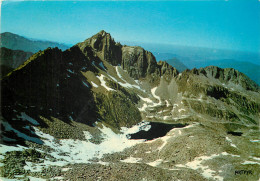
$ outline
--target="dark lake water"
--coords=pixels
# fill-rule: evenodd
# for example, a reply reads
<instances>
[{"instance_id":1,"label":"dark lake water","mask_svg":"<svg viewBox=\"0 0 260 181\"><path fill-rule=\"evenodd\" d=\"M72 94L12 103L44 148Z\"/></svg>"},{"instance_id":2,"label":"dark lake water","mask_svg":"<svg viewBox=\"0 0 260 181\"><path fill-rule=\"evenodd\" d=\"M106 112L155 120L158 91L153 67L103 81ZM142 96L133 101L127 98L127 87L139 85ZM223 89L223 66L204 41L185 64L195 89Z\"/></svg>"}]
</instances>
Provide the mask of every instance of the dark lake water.
<instances>
[{"instance_id":1,"label":"dark lake water","mask_svg":"<svg viewBox=\"0 0 260 181\"><path fill-rule=\"evenodd\" d=\"M148 130L142 130L138 132L133 134L129 134L128 137L130 139L142 139L151 140L156 139L156 138L165 136L171 129L176 128L181 128L187 126L187 124L179 124L181 123L176 124L172 124L156 122L151 122L148 124L152 127Z\"/></svg>"},{"instance_id":2,"label":"dark lake water","mask_svg":"<svg viewBox=\"0 0 260 181\"><path fill-rule=\"evenodd\" d=\"M230 131L226 133L233 135L234 136L242 136L243 133L241 132L236 132Z\"/></svg>"}]
</instances>

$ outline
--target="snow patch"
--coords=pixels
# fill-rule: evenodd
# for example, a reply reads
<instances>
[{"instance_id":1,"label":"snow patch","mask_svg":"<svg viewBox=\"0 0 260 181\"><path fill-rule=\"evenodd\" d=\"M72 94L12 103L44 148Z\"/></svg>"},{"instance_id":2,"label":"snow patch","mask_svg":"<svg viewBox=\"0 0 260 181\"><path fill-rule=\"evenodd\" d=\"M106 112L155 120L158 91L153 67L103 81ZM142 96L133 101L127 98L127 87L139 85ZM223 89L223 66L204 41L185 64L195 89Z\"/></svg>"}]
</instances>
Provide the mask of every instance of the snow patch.
<instances>
[{"instance_id":1,"label":"snow patch","mask_svg":"<svg viewBox=\"0 0 260 181\"><path fill-rule=\"evenodd\" d=\"M129 88L135 88L139 89L143 91L139 86L130 84L128 83L124 83L118 82L122 87Z\"/></svg>"},{"instance_id":2,"label":"snow patch","mask_svg":"<svg viewBox=\"0 0 260 181\"><path fill-rule=\"evenodd\" d=\"M3 181L17 181L17 179L10 179L2 177L0 177L0 180Z\"/></svg>"},{"instance_id":3,"label":"snow patch","mask_svg":"<svg viewBox=\"0 0 260 181\"><path fill-rule=\"evenodd\" d=\"M133 134L134 134L142 130L146 131L150 131L149 130L151 127L152 126L148 124L150 123L148 122L143 121L139 123L136 125L135 125L132 127L131 128L121 127L121 130L120 131L126 135Z\"/></svg>"},{"instance_id":4,"label":"snow patch","mask_svg":"<svg viewBox=\"0 0 260 181\"><path fill-rule=\"evenodd\" d=\"M56 177L49 179L52 180L64 180L64 177L60 176L56 176Z\"/></svg>"},{"instance_id":5,"label":"snow patch","mask_svg":"<svg viewBox=\"0 0 260 181\"><path fill-rule=\"evenodd\" d=\"M25 162L26 164L24 167L25 170L30 170L32 172L40 172L42 170L43 166L35 164L31 162Z\"/></svg>"},{"instance_id":6,"label":"snow patch","mask_svg":"<svg viewBox=\"0 0 260 181\"><path fill-rule=\"evenodd\" d=\"M46 179L39 178L30 176L27 177L32 181L46 181Z\"/></svg>"},{"instance_id":7,"label":"snow patch","mask_svg":"<svg viewBox=\"0 0 260 181\"><path fill-rule=\"evenodd\" d=\"M143 91L140 87L141 86L131 84L126 81L122 76L119 71L119 66L115 66L116 70L118 76L124 83L116 81L117 82L123 87L128 88L135 88L139 89Z\"/></svg>"},{"instance_id":8,"label":"snow patch","mask_svg":"<svg viewBox=\"0 0 260 181\"><path fill-rule=\"evenodd\" d=\"M252 158L252 159L260 161L260 158L251 156L249 157Z\"/></svg>"},{"instance_id":9,"label":"snow patch","mask_svg":"<svg viewBox=\"0 0 260 181\"><path fill-rule=\"evenodd\" d=\"M225 137L226 139L230 144L230 146L237 148L237 146L236 145L232 143L232 141L229 137Z\"/></svg>"},{"instance_id":10,"label":"snow patch","mask_svg":"<svg viewBox=\"0 0 260 181\"><path fill-rule=\"evenodd\" d=\"M233 155L226 152L223 152L219 154L213 154L209 156L205 156L197 157L192 161L185 164L186 165L181 164L175 165L178 167L182 167L189 168L194 170L198 170L198 169L202 171L201 173L205 178L209 179L213 179L222 181L223 179L223 177L216 175L216 171L210 169L209 167L202 164L205 161L210 160L217 157L222 156L226 156L239 157L239 155Z\"/></svg>"},{"instance_id":11,"label":"snow patch","mask_svg":"<svg viewBox=\"0 0 260 181\"><path fill-rule=\"evenodd\" d=\"M163 120L167 120L168 119L172 117L170 116L163 116Z\"/></svg>"},{"instance_id":12,"label":"snow patch","mask_svg":"<svg viewBox=\"0 0 260 181\"><path fill-rule=\"evenodd\" d=\"M128 163L138 163L143 159L141 158L136 158L129 156L131 157L126 158L125 160L121 160L121 162Z\"/></svg>"},{"instance_id":13,"label":"snow patch","mask_svg":"<svg viewBox=\"0 0 260 181\"><path fill-rule=\"evenodd\" d=\"M106 70L102 61L101 63L100 61L99 66L104 70Z\"/></svg>"},{"instance_id":14,"label":"snow patch","mask_svg":"<svg viewBox=\"0 0 260 181\"><path fill-rule=\"evenodd\" d=\"M61 171L65 172L73 168L62 168Z\"/></svg>"},{"instance_id":15,"label":"snow patch","mask_svg":"<svg viewBox=\"0 0 260 181\"><path fill-rule=\"evenodd\" d=\"M92 81L91 80L91 84L94 85L92 86L97 88L99 86L96 84Z\"/></svg>"},{"instance_id":16,"label":"snow patch","mask_svg":"<svg viewBox=\"0 0 260 181\"><path fill-rule=\"evenodd\" d=\"M98 164L105 165L105 166L109 165L109 162L106 162L101 161L97 162Z\"/></svg>"},{"instance_id":17,"label":"snow patch","mask_svg":"<svg viewBox=\"0 0 260 181\"><path fill-rule=\"evenodd\" d=\"M162 137L159 139L163 141L163 144L158 148L157 149L159 152L164 148L167 143L168 139L169 139L173 136L166 136Z\"/></svg>"},{"instance_id":18,"label":"snow patch","mask_svg":"<svg viewBox=\"0 0 260 181\"><path fill-rule=\"evenodd\" d=\"M168 106L169 108L170 104L168 100L167 100L165 100L167 108Z\"/></svg>"},{"instance_id":19,"label":"snow patch","mask_svg":"<svg viewBox=\"0 0 260 181\"><path fill-rule=\"evenodd\" d=\"M21 151L25 149L26 149L28 148L19 145L15 146L11 146L0 144L0 152L1 154L5 154L6 152L17 151ZM1 159L3 159L3 157L0 158Z\"/></svg>"},{"instance_id":20,"label":"snow patch","mask_svg":"<svg viewBox=\"0 0 260 181\"><path fill-rule=\"evenodd\" d=\"M143 108L138 108L139 111L144 112L148 106L145 102L142 107Z\"/></svg>"},{"instance_id":21,"label":"snow patch","mask_svg":"<svg viewBox=\"0 0 260 181\"><path fill-rule=\"evenodd\" d=\"M251 164L255 164L260 165L260 163L259 162L251 161L245 161L241 164L246 165Z\"/></svg>"},{"instance_id":22,"label":"snow patch","mask_svg":"<svg viewBox=\"0 0 260 181\"><path fill-rule=\"evenodd\" d=\"M250 140L250 142L260 142L260 140Z\"/></svg>"},{"instance_id":23,"label":"snow patch","mask_svg":"<svg viewBox=\"0 0 260 181\"><path fill-rule=\"evenodd\" d=\"M115 91L115 90L107 86L106 87L106 83L104 79L105 76L102 74L100 76L96 76L100 81L101 82L101 86L102 86L108 90L109 91Z\"/></svg>"},{"instance_id":24,"label":"snow patch","mask_svg":"<svg viewBox=\"0 0 260 181\"><path fill-rule=\"evenodd\" d=\"M72 69L67 69L67 71L73 74L74 74L74 71L70 70Z\"/></svg>"},{"instance_id":25,"label":"snow patch","mask_svg":"<svg viewBox=\"0 0 260 181\"><path fill-rule=\"evenodd\" d=\"M154 167L155 167L162 163L163 160L161 159L159 159L152 162L148 163L147 164Z\"/></svg>"},{"instance_id":26,"label":"snow patch","mask_svg":"<svg viewBox=\"0 0 260 181\"><path fill-rule=\"evenodd\" d=\"M142 97L143 96L138 95L142 101L143 100L145 102L149 103L153 103L153 101L151 99Z\"/></svg>"},{"instance_id":27,"label":"snow patch","mask_svg":"<svg viewBox=\"0 0 260 181\"><path fill-rule=\"evenodd\" d=\"M154 98L155 98L160 101L158 102L162 102L161 101L160 97L155 94L156 91L158 87L153 87L155 88L151 89L151 92Z\"/></svg>"},{"instance_id":28,"label":"snow patch","mask_svg":"<svg viewBox=\"0 0 260 181\"><path fill-rule=\"evenodd\" d=\"M84 130L84 134L86 139L85 141L80 140L66 139L57 140L52 136L48 134L42 132L38 129L34 127L36 135L38 135L43 141L44 145L50 148L49 154L55 158L55 161L51 161L47 159L41 163L37 163L27 162L23 169L33 172L40 172L44 168L51 166L64 166L69 164L82 163L90 163L92 158L102 158L104 154L108 154L122 151L126 148L136 145L136 144L144 142L146 140L129 140L127 137L128 134L135 133L141 130L149 130L150 126L148 122L142 122L130 128L121 127L121 134L116 134L109 128L103 125L101 126L103 127L98 129L102 132L103 141L99 144L95 144L89 141L92 137L90 133ZM17 146L19 147L0 145L0 150L2 154L8 151L21 151L28 148ZM101 164L109 164L107 163L100 163ZM38 149L38 151L42 151Z\"/></svg>"},{"instance_id":29,"label":"snow patch","mask_svg":"<svg viewBox=\"0 0 260 181\"><path fill-rule=\"evenodd\" d=\"M119 78L125 82L127 82L127 81L123 79L122 75L119 73L118 66L116 66L116 71Z\"/></svg>"},{"instance_id":30,"label":"snow patch","mask_svg":"<svg viewBox=\"0 0 260 181\"><path fill-rule=\"evenodd\" d=\"M182 108L183 109L179 109L178 112L181 112L186 110Z\"/></svg>"},{"instance_id":31,"label":"snow patch","mask_svg":"<svg viewBox=\"0 0 260 181\"><path fill-rule=\"evenodd\" d=\"M87 87L89 87L87 83L83 81L81 82Z\"/></svg>"},{"instance_id":32,"label":"snow patch","mask_svg":"<svg viewBox=\"0 0 260 181\"><path fill-rule=\"evenodd\" d=\"M14 139L4 136L2 136L2 139L5 141L13 142L18 140Z\"/></svg>"},{"instance_id":33,"label":"snow patch","mask_svg":"<svg viewBox=\"0 0 260 181\"><path fill-rule=\"evenodd\" d=\"M21 119L29 121L31 123L36 126L40 124L35 120L26 114L27 113L22 112L21 115L22 116L17 116L17 118L21 118Z\"/></svg>"},{"instance_id":34,"label":"snow patch","mask_svg":"<svg viewBox=\"0 0 260 181\"><path fill-rule=\"evenodd\" d=\"M87 131L83 131L84 134L86 139L88 140L92 139L92 135L88 132Z\"/></svg>"},{"instance_id":35,"label":"snow patch","mask_svg":"<svg viewBox=\"0 0 260 181\"><path fill-rule=\"evenodd\" d=\"M29 141L35 142L36 143L41 144L42 142L39 138L33 137L31 137L15 129L7 122L2 122L2 123L4 127L5 131L13 131L17 136Z\"/></svg>"}]
</instances>

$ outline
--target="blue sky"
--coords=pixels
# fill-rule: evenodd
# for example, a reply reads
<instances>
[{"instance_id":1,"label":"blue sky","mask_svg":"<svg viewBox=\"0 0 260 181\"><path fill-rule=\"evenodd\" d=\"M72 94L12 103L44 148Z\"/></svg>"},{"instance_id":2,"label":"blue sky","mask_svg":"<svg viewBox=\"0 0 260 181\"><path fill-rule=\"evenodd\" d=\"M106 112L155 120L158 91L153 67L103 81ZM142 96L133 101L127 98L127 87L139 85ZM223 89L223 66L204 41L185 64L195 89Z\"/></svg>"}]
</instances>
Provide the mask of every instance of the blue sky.
<instances>
[{"instance_id":1,"label":"blue sky","mask_svg":"<svg viewBox=\"0 0 260 181\"><path fill-rule=\"evenodd\" d=\"M68 1L52 2L44 1L2 2L1 13L1 32L11 32L31 38L42 39L72 44L82 41L103 29L108 32L114 37L116 41L142 42L180 45L200 47L216 48L259 52L260 48L260 3L258 0L236 1L222 1L217 1L140 1L132 1L104 2L96 1L92 2L86 1Z\"/></svg>"}]
</instances>

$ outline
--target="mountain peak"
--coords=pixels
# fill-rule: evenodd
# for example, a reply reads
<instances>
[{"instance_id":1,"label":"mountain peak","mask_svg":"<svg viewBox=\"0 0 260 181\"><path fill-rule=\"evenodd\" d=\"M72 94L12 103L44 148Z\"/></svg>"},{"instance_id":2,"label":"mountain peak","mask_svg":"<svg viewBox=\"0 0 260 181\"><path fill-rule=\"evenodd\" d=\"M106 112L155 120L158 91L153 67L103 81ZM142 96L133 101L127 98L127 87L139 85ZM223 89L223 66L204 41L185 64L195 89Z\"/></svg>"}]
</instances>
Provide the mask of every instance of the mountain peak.
<instances>
[{"instance_id":1,"label":"mountain peak","mask_svg":"<svg viewBox=\"0 0 260 181\"><path fill-rule=\"evenodd\" d=\"M87 54L89 48L91 48L95 51L97 56L101 59L109 62L113 65L117 65L121 63L121 44L115 42L111 35L103 30L101 30L101 31L91 37L87 39L83 42L77 44L84 54Z\"/></svg>"},{"instance_id":2,"label":"mountain peak","mask_svg":"<svg viewBox=\"0 0 260 181\"><path fill-rule=\"evenodd\" d=\"M93 42L98 41L100 41L105 38L108 40L112 39L114 42L114 40L111 36L111 34L106 32L107 31L102 30L101 31L89 38L86 40L90 40L89 39L93 41Z\"/></svg>"},{"instance_id":3,"label":"mountain peak","mask_svg":"<svg viewBox=\"0 0 260 181\"><path fill-rule=\"evenodd\" d=\"M105 30L101 30L101 31L96 34L99 34L103 36L108 35L110 35L110 33L107 33Z\"/></svg>"}]
</instances>

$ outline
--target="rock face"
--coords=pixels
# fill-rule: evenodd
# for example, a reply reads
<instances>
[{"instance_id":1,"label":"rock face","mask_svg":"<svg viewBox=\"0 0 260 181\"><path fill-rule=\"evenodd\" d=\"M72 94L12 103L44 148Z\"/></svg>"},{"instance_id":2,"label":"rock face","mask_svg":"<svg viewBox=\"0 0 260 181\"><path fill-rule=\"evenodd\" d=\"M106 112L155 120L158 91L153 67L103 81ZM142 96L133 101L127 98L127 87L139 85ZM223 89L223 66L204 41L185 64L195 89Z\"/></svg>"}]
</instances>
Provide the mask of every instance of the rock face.
<instances>
[{"instance_id":1,"label":"rock face","mask_svg":"<svg viewBox=\"0 0 260 181\"><path fill-rule=\"evenodd\" d=\"M121 47L122 47L120 43L116 43L109 33L107 33L103 30L101 31L95 35L81 43L77 44L77 46L79 46L83 53L87 55L86 52L87 49L91 47L99 58L103 60L107 61L113 65L117 65L121 63L122 56Z\"/></svg>"},{"instance_id":2,"label":"rock face","mask_svg":"<svg viewBox=\"0 0 260 181\"><path fill-rule=\"evenodd\" d=\"M145 77L155 72L157 66L155 58L152 53L144 50L143 48L139 47L131 47L126 46L122 47L122 65L123 69L127 70L128 73L129 71L130 76L136 79L138 79L141 77Z\"/></svg>"},{"instance_id":3,"label":"rock face","mask_svg":"<svg viewBox=\"0 0 260 181\"><path fill-rule=\"evenodd\" d=\"M101 59L106 61L115 66L117 65L121 65L123 69L127 71L132 78L136 79L143 78L156 72L162 75L165 71L169 66L165 61L163 69L161 72L161 65L157 65L156 60L152 53L147 51L140 47L121 45L120 43L116 43L109 33L102 31L81 43L77 44L85 55L87 55L86 51L91 48L95 53L95 55ZM175 69L175 75L177 72Z\"/></svg>"},{"instance_id":4,"label":"rock face","mask_svg":"<svg viewBox=\"0 0 260 181\"><path fill-rule=\"evenodd\" d=\"M179 73L178 70L170 65L165 61L160 61L159 60L158 65L160 72L160 76L165 76L168 81L171 81L172 77L176 77Z\"/></svg>"},{"instance_id":5,"label":"rock face","mask_svg":"<svg viewBox=\"0 0 260 181\"><path fill-rule=\"evenodd\" d=\"M243 74L233 69L223 69L213 66L204 68L188 70L183 72L181 75L176 78L176 82L179 88L179 91L185 96L184 103L190 106L192 110L200 114L206 115L210 115L212 117L229 121L240 122L244 122L246 118L247 124L256 123L255 121L257 113L260 107L258 97L257 99L253 98L255 93L253 92L259 92L258 86L251 80ZM250 89L251 93L247 93ZM211 99L211 101L205 101Z\"/></svg>"},{"instance_id":6,"label":"rock face","mask_svg":"<svg viewBox=\"0 0 260 181\"><path fill-rule=\"evenodd\" d=\"M32 179L31 176L47 179L62 177L66 180L76 180L80 178L90 180L190 180L258 180L259 174L254 174L246 177L233 175L236 169L252 170L252 173L259 173L259 112L260 104L259 87L245 75L233 69L222 69L212 66L199 69L186 70L180 73L166 62L162 61L157 62L152 54L140 47L123 46L115 42L109 33L102 31L92 37L64 51L57 48L49 48L32 55L28 60L6 76L1 81L1 129L2 137L0 145L1 177L8 178Z\"/></svg>"},{"instance_id":7,"label":"rock face","mask_svg":"<svg viewBox=\"0 0 260 181\"><path fill-rule=\"evenodd\" d=\"M19 50L13 50L3 47L2 46L0 50L1 68L1 77L5 75L11 71L16 68L23 63L31 56L34 54L30 52L26 52Z\"/></svg>"},{"instance_id":8,"label":"rock face","mask_svg":"<svg viewBox=\"0 0 260 181\"><path fill-rule=\"evenodd\" d=\"M1 65L5 65L12 68L16 68L24 62L31 56L34 54L30 52L26 52L19 50L13 50L3 47L2 46L0 51L1 57Z\"/></svg>"},{"instance_id":9,"label":"rock face","mask_svg":"<svg viewBox=\"0 0 260 181\"><path fill-rule=\"evenodd\" d=\"M229 82L233 82L235 84L240 85L247 90L257 91L259 88L259 86L253 81L248 77L242 73L232 68L228 68L222 69L215 66L207 66L209 67L199 69L199 72L204 72L206 76L211 76L216 79L220 80L220 81L225 83Z\"/></svg>"}]
</instances>

